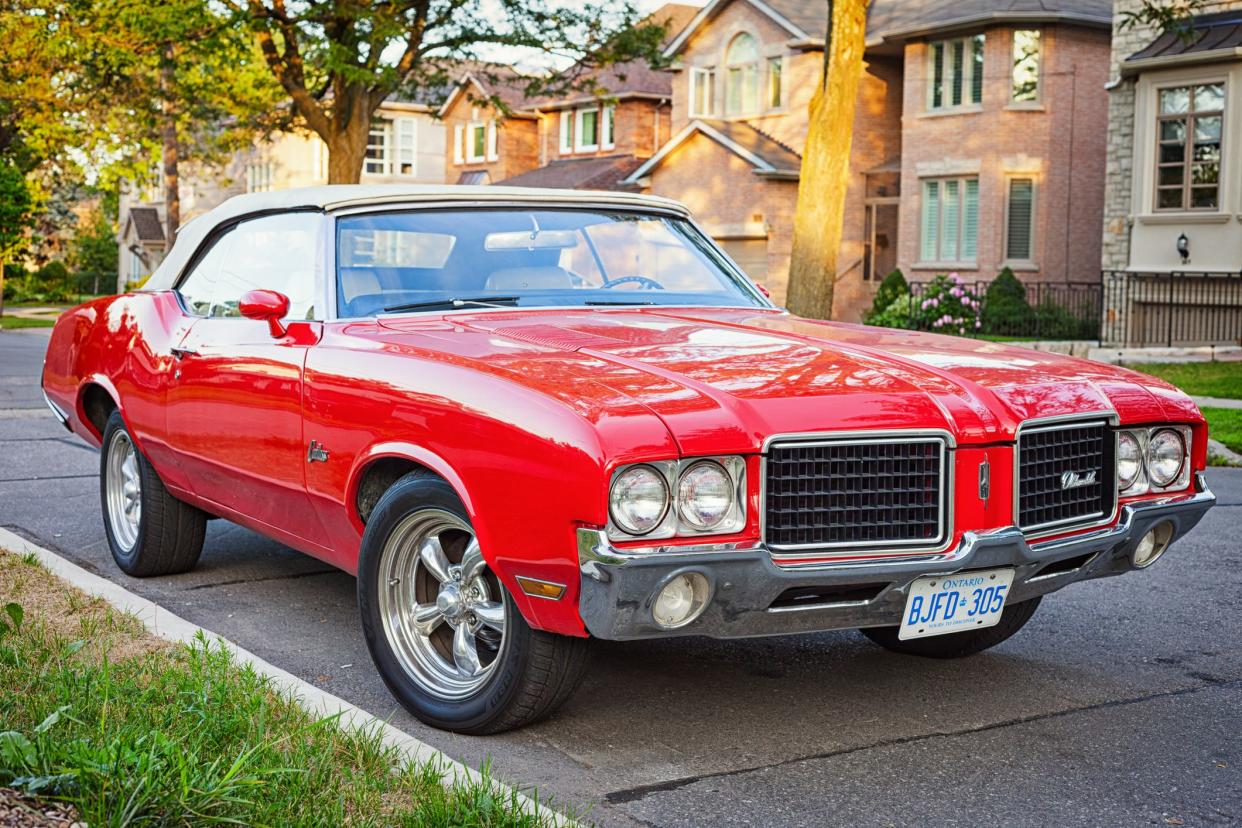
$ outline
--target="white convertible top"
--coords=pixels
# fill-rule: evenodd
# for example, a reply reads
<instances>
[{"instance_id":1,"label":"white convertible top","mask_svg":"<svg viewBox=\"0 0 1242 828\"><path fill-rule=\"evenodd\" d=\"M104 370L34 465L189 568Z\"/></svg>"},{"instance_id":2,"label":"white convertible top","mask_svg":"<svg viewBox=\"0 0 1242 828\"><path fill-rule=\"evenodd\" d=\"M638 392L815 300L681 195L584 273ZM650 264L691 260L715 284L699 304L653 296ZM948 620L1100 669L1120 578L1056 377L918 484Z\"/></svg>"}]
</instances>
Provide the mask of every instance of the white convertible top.
<instances>
[{"instance_id":1,"label":"white convertible top","mask_svg":"<svg viewBox=\"0 0 1242 828\"><path fill-rule=\"evenodd\" d=\"M623 192L549 189L516 187L450 185L328 185L239 195L229 199L209 212L186 223L178 231L173 248L144 286L143 290L154 291L171 289L201 243L220 225L249 215L304 209L327 211L375 205L434 202L471 204L480 203L566 204L588 206L653 207L689 215L687 208L679 202L659 197Z\"/></svg>"}]
</instances>

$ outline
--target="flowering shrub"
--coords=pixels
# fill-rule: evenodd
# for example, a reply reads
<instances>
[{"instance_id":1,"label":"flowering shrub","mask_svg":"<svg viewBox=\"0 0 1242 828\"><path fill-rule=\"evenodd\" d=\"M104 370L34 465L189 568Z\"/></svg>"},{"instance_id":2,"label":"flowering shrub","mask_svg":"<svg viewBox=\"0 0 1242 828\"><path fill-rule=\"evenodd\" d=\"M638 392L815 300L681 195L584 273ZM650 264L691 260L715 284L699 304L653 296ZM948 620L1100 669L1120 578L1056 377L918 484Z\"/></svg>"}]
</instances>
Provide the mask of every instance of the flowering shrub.
<instances>
[{"instance_id":1,"label":"flowering shrub","mask_svg":"<svg viewBox=\"0 0 1242 828\"><path fill-rule=\"evenodd\" d=\"M921 297L916 297L913 310L912 327L933 332L961 335L974 334L982 328L980 317L981 301L956 272L945 275L938 275L926 285Z\"/></svg>"}]
</instances>

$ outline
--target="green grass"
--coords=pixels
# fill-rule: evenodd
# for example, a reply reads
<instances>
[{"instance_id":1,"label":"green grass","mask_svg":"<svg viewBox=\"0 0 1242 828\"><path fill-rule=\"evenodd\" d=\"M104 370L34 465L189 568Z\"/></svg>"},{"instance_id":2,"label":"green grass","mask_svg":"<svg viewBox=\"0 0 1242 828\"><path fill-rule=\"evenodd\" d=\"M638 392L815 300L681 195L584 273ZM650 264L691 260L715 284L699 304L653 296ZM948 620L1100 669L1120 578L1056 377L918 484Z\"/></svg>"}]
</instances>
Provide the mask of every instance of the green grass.
<instances>
[{"instance_id":1,"label":"green grass","mask_svg":"<svg viewBox=\"0 0 1242 828\"><path fill-rule=\"evenodd\" d=\"M17 317L6 314L0 317L0 329L5 330L32 328L44 328L54 326L56 319Z\"/></svg>"},{"instance_id":2,"label":"green grass","mask_svg":"<svg viewBox=\"0 0 1242 828\"><path fill-rule=\"evenodd\" d=\"M515 796L497 794L489 784L462 780L444 786L437 768L407 764L374 733L342 728L333 720L317 719L219 647L202 639L191 646L170 645L150 636L135 619L67 587L31 561L0 551L0 595L24 607L24 612L0 615L0 754L0 785L72 804L90 826L236 824L263 825L539 826L551 822L548 811L536 816L520 813Z\"/></svg>"},{"instance_id":3,"label":"green grass","mask_svg":"<svg viewBox=\"0 0 1242 828\"><path fill-rule=\"evenodd\" d=\"M1191 395L1233 399L1242 399L1242 362L1205 362L1199 363L1143 364L1128 365L1129 368L1156 376L1169 382Z\"/></svg>"},{"instance_id":4,"label":"green grass","mask_svg":"<svg viewBox=\"0 0 1242 828\"><path fill-rule=\"evenodd\" d=\"M1242 410L1205 407L1202 412L1207 420L1210 437L1219 441L1235 452L1242 453Z\"/></svg>"}]
</instances>

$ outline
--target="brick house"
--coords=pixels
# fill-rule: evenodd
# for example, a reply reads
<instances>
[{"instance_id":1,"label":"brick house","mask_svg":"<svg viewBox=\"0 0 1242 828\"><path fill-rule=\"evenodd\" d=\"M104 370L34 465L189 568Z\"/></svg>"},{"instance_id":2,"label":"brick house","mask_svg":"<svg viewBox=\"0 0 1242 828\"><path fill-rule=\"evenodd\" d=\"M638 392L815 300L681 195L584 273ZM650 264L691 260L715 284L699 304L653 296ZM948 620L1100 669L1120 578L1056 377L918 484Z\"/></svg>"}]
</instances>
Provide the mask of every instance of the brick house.
<instances>
[{"instance_id":1,"label":"brick house","mask_svg":"<svg viewBox=\"0 0 1242 828\"><path fill-rule=\"evenodd\" d=\"M440 111L451 136L447 165L449 182L468 184L499 183L516 186L598 189L612 189L670 138L672 74L635 61L587 73L578 79L584 91L533 98L525 97L526 78L508 66L477 67L466 72ZM652 13L650 19L664 24L675 35L698 11L698 7L669 3ZM502 102L506 113L488 103L494 98Z\"/></svg>"},{"instance_id":2,"label":"brick house","mask_svg":"<svg viewBox=\"0 0 1242 828\"><path fill-rule=\"evenodd\" d=\"M1110 68L1108 142L1102 258L1105 280L1104 338L1119 345L1235 343L1242 341L1242 196L1242 144L1232 139L1242 134L1242 1L1208 3L1196 12L1187 37L1137 26L1114 30ZM1141 6L1139 0L1116 0L1117 19Z\"/></svg>"},{"instance_id":3,"label":"brick house","mask_svg":"<svg viewBox=\"0 0 1242 828\"><path fill-rule=\"evenodd\" d=\"M182 224L240 193L319 185L327 183L328 147L317 134L304 130L277 134L209 169L183 163L180 173L180 212ZM402 183L443 183L445 179L445 126L436 118L429 100L436 92L429 90L427 98L416 101L393 99L384 102L374 115L360 182L365 184ZM121 188L118 216L118 241L121 247L116 290L124 291L126 283L140 281L150 275L163 259L172 242L166 231L165 206L155 163L147 187L129 183Z\"/></svg>"},{"instance_id":4,"label":"brick house","mask_svg":"<svg viewBox=\"0 0 1242 828\"><path fill-rule=\"evenodd\" d=\"M1098 281L1098 222L1102 206L1111 10L1108 0L1016 0L1000 9L985 0L940 3L929 0L876 0L870 5L865 62L856 117L834 317L855 321L869 305L879 280L897 266L914 282L951 270L968 279L989 280L1007 265L1028 281ZM688 202L706 229L781 302L786 291L800 154L805 146L808 106L823 59L825 7L815 0L712 0L666 49L680 69L673 83L672 140L626 180L633 186Z\"/></svg>"}]
</instances>

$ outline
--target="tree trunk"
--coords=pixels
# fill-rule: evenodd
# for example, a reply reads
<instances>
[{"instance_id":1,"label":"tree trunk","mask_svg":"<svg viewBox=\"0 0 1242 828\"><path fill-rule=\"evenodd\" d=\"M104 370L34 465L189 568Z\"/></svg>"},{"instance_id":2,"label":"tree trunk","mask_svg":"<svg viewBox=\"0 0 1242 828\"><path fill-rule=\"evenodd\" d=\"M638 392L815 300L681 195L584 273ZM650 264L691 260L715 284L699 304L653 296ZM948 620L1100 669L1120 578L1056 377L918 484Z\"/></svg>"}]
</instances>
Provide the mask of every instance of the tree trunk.
<instances>
[{"instance_id":1,"label":"tree trunk","mask_svg":"<svg viewBox=\"0 0 1242 828\"><path fill-rule=\"evenodd\" d=\"M343 90L341 107L329 123L329 135L323 136L328 148L328 184L359 184L369 140L372 111L367 100L367 95L358 90Z\"/></svg>"},{"instance_id":2,"label":"tree trunk","mask_svg":"<svg viewBox=\"0 0 1242 828\"><path fill-rule=\"evenodd\" d=\"M867 0L836 0L831 5L830 33L823 76L810 105L808 137L802 161L795 216L793 246L786 306L793 312L804 317L827 319L832 317L834 287L837 276L837 258L843 235L845 197L850 179L850 161L856 104L863 65Z\"/></svg>"},{"instance_id":3,"label":"tree trunk","mask_svg":"<svg viewBox=\"0 0 1242 828\"><path fill-rule=\"evenodd\" d=\"M161 124L162 166L167 241L170 246L180 225L179 174L179 146L175 107L173 99L175 62L172 42L164 44L161 61L162 120Z\"/></svg>"}]
</instances>

